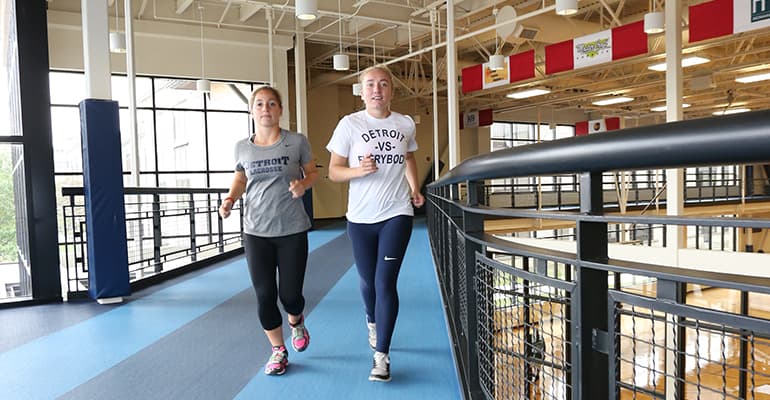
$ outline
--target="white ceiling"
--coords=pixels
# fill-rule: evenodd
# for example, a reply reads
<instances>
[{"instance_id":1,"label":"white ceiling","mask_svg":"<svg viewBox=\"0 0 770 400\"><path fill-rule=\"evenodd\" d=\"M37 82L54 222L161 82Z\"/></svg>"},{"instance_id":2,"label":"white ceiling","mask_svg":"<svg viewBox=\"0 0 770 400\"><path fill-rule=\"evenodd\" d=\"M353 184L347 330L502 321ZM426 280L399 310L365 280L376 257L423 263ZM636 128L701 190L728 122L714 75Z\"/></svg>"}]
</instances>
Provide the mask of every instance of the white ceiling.
<instances>
[{"instance_id":1,"label":"white ceiling","mask_svg":"<svg viewBox=\"0 0 770 400\"><path fill-rule=\"evenodd\" d=\"M665 97L665 73L648 70L648 65L664 58L664 34L649 37L649 54L589 68L545 76L543 58L546 45L641 20L652 5L650 0L585 0L579 2L579 13L569 17L557 16L553 11L541 12L537 10L554 5L552 0L517 0L513 1L457 0L455 4L456 36L464 36L495 24L494 10L510 5L520 16L532 16L519 21L529 37L499 37L493 29L469 37L457 43L458 68L485 62L498 44L501 54L512 54L535 48L536 60L536 78L511 85L472 93L460 97L461 109L494 108L496 112L509 111L513 112L537 109L557 110L580 108L595 115L619 115L649 122L664 122L664 113L650 111L651 107L662 105ZM305 27L307 48L306 55L311 86L328 84L335 79L319 79L323 75L345 76L333 71L331 57L341 48L351 56L351 69L362 69L375 61L386 62L431 47L430 9L437 9L438 42L445 41L446 21L445 2L428 0L318 0L320 17ZM737 84L733 78L750 70L770 68L770 30L765 29L703 42L692 45L687 42L688 6L703 1L682 1L683 51L709 58L711 62L684 70L684 102L692 105L685 110L685 118L709 117L714 110L743 104L752 109L770 109L770 84ZM206 26L262 32L267 32L266 10L273 9L273 27L276 34L292 35L295 30L294 0L272 1L229 0L132 0L134 18L188 24L199 24L202 9ZM390 64L398 78L402 97L429 99L432 95L431 79L432 71L431 52L426 52ZM510 91L533 86L550 88L550 94L529 99L515 100L504 97ZM620 93L633 97L635 101L614 106L599 107L591 104L593 98ZM439 48L436 66L441 98L445 98L446 64L444 48ZM49 0L49 10L79 12L81 0ZM114 0L109 0L111 16L115 13ZM123 17L123 1L119 0L119 15Z\"/></svg>"}]
</instances>

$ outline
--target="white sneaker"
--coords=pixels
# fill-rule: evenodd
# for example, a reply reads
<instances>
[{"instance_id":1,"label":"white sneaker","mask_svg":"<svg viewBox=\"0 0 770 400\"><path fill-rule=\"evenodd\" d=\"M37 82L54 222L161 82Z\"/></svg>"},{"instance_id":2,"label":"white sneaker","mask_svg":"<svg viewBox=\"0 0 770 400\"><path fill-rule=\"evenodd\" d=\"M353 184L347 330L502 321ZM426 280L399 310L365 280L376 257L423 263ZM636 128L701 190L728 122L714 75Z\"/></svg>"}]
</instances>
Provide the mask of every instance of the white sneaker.
<instances>
[{"instance_id":1,"label":"white sneaker","mask_svg":"<svg viewBox=\"0 0 770 400\"><path fill-rule=\"evenodd\" d=\"M369 379L371 381L376 381L387 382L391 380L389 368L390 361L388 353L375 352L373 358L373 367L370 372Z\"/></svg>"},{"instance_id":2,"label":"white sneaker","mask_svg":"<svg viewBox=\"0 0 770 400\"><path fill-rule=\"evenodd\" d=\"M372 350L376 350L377 338L376 328L376 324L367 322L368 332L368 339L370 347Z\"/></svg>"}]
</instances>

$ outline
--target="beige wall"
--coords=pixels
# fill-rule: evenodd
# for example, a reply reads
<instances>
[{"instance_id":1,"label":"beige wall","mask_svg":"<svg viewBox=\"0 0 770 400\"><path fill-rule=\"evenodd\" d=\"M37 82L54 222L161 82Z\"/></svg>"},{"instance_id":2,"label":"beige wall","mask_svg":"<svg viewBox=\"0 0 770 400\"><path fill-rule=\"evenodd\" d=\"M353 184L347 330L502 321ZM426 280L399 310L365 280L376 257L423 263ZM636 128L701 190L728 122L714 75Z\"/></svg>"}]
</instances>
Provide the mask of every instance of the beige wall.
<instances>
[{"instance_id":1,"label":"beige wall","mask_svg":"<svg viewBox=\"0 0 770 400\"><path fill-rule=\"evenodd\" d=\"M460 132L460 162L477 155L489 153L490 151L490 126L483 127L462 129Z\"/></svg>"},{"instance_id":2,"label":"beige wall","mask_svg":"<svg viewBox=\"0 0 770 400\"><path fill-rule=\"evenodd\" d=\"M200 28L194 25L183 25L165 22L134 20L135 40L135 62L137 74L146 75L199 78L201 73ZM210 79L265 82L269 82L267 35L261 33L209 28L205 30L204 50L206 63L206 77ZM56 69L83 71L83 44L80 14L52 11L48 15L50 67ZM284 92L288 91L287 80L287 50L293 47L293 37L284 35L275 35L273 39L274 47L273 55L274 61L275 85ZM111 54L111 68L113 72L125 73L125 54ZM114 18L109 23L114 25Z\"/></svg>"},{"instance_id":3,"label":"beige wall","mask_svg":"<svg viewBox=\"0 0 770 400\"><path fill-rule=\"evenodd\" d=\"M329 152L325 149L333 131L341 117L352 111L353 103L353 97L339 87L331 85L311 90L307 95L308 103L308 136L313 153L319 166L319 178L313 189L313 196L314 218L334 218L343 216L347 205L347 185L333 182L328 179Z\"/></svg>"}]
</instances>

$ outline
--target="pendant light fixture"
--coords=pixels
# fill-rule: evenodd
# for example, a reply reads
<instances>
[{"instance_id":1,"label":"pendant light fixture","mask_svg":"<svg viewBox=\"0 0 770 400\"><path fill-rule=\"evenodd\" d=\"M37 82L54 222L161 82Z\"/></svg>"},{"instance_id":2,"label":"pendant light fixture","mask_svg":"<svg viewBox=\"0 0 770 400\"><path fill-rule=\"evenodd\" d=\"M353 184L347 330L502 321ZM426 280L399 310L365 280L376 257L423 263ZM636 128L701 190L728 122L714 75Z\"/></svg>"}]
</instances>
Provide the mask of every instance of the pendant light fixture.
<instances>
[{"instance_id":1,"label":"pendant light fixture","mask_svg":"<svg viewBox=\"0 0 770 400\"><path fill-rule=\"evenodd\" d=\"M504 69L504 56L499 54L494 54L490 56L489 61L489 69L492 70L500 70Z\"/></svg>"},{"instance_id":2,"label":"pendant light fixture","mask_svg":"<svg viewBox=\"0 0 770 400\"><path fill-rule=\"evenodd\" d=\"M333 64L334 70L339 71L345 71L349 69L349 58L347 54L343 54L342 39L342 22L341 5L340 0L338 0L338 13L339 18L338 22L339 26L339 47L340 45L339 53L333 56Z\"/></svg>"},{"instance_id":3,"label":"pendant light fixture","mask_svg":"<svg viewBox=\"0 0 770 400\"><path fill-rule=\"evenodd\" d=\"M557 15L567 16L572 15L577 13L578 9L577 0L555 0L555 11Z\"/></svg>"},{"instance_id":4,"label":"pendant light fixture","mask_svg":"<svg viewBox=\"0 0 770 400\"><path fill-rule=\"evenodd\" d=\"M201 61L201 78L196 81L196 87L199 92L209 93L211 89L211 82L205 78L205 67L204 44L204 32L203 17L204 9L203 5L199 2L198 6L200 21L200 39Z\"/></svg>"},{"instance_id":5,"label":"pendant light fixture","mask_svg":"<svg viewBox=\"0 0 770 400\"><path fill-rule=\"evenodd\" d=\"M316 19L318 15L317 6L317 0L296 0L295 5L295 14L296 18L301 20L308 21L312 21Z\"/></svg>"},{"instance_id":6,"label":"pendant light fixture","mask_svg":"<svg viewBox=\"0 0 770 400\"><path fill-rule=\"evenodd\" d=\"M115 0L115 31L111 31L109 34L109 40L110 52L115 53L126 53L126 39L125 34L119 30L118 0Z\"/></svg>"},{"instance_id":7,"label":"pendant light fixture","mask_svg":"<svg viewBox=\"0 0 770 400\"><path fill-rule=\"evenodd\" d=\"M664 31L664 16L662 12L656 11L656 0L652 0L652 11L644 15L644 32L648 34L656 34L660 33Z\"/></svg>"},{"instance_id":8,"label":"pendant light fixture","mask_svg":"<svg viewBox=\"0 0 770 400\"><path fill-rule=\"evenodd\" d=\"M498 39L499 35L495 30L495 45L494 54L490 55L488 65L489 69L495 71L504 69L504 59L503 55L499 54L498 51L499 50ZM493 15L496 19L498 12L497 5L495 4L492 11Z\"/></svg>"}]
</instances>

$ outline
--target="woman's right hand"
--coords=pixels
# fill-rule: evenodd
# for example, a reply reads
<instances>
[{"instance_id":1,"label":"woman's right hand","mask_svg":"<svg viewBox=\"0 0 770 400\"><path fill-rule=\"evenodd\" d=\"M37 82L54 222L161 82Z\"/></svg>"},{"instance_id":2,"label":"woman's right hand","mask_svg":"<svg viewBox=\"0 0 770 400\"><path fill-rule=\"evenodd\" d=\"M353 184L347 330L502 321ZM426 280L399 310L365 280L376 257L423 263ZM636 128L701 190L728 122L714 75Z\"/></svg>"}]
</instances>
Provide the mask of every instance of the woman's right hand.
<instances>
[{"instance_id":1,"label":"woman's right hand","mask_svg":"<svg viewBox=\"0 0 770 400\"><path fill-rule=\"evenodd\" d=\"M364 156L360 163L360 167L359 167L362 172L361 177L366 176L377 171L378 169L373 156L369 153Z\"/></svg>"},{"instance_id":2,"label":"woman's right hand","mask_svg":"<svg viewBox=\"0 0 770 400\"><path fill-rule=\"evenodd\" d=\"M229 217L233 204L234 204L232 199L228 198L224 200L220 206L219 211L221 218L225 219Z\"/></svg>"}]
</instances>

